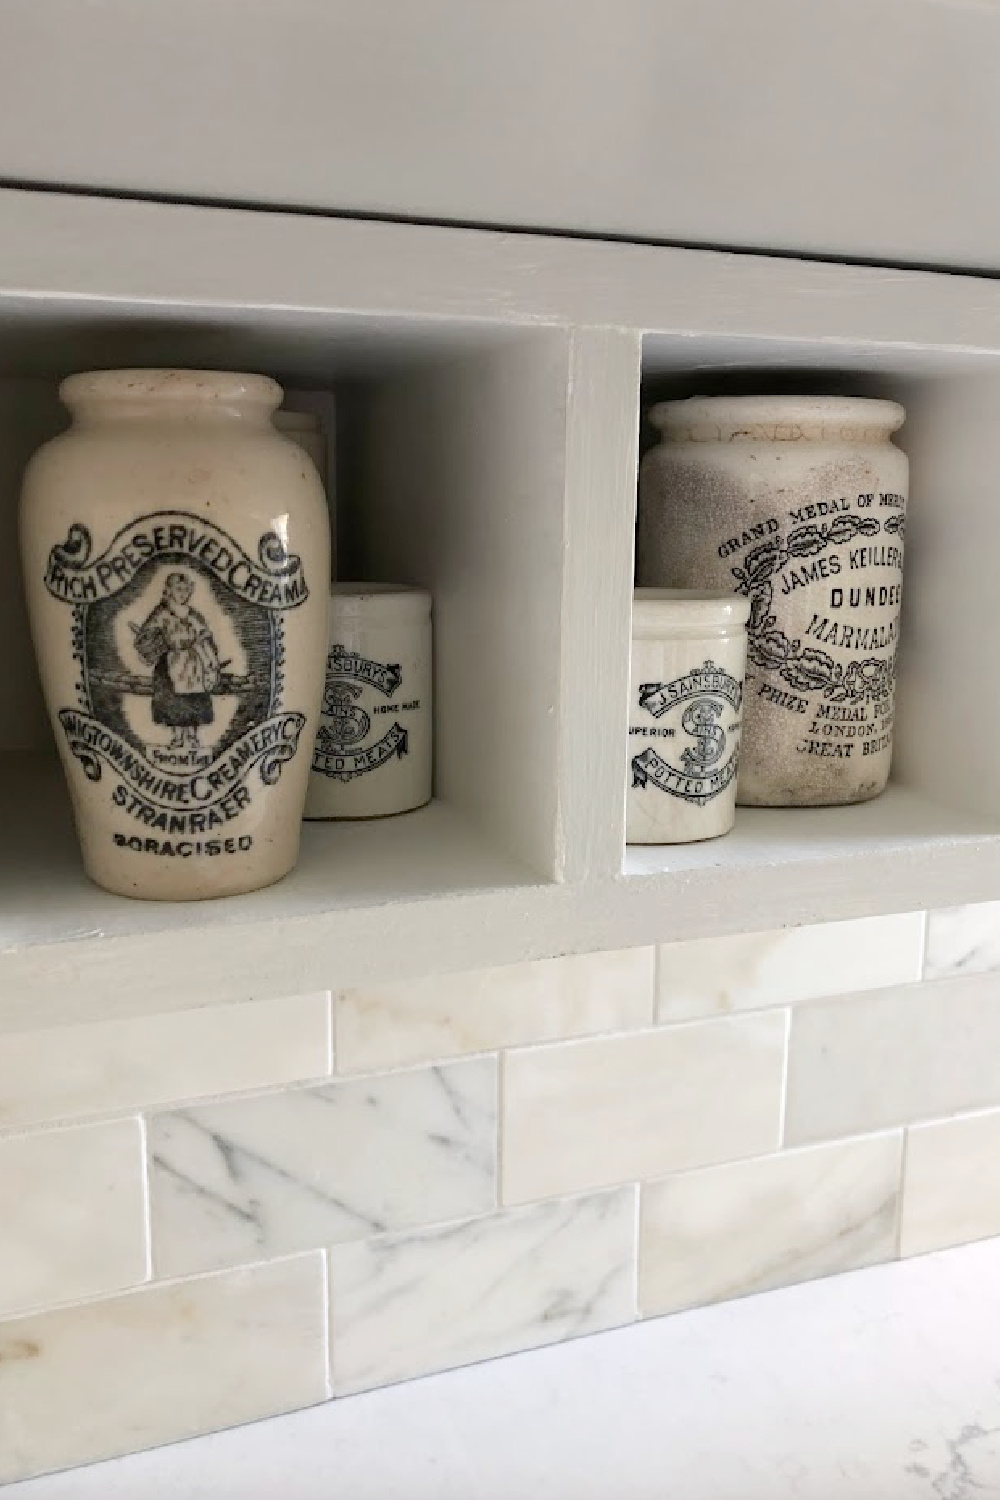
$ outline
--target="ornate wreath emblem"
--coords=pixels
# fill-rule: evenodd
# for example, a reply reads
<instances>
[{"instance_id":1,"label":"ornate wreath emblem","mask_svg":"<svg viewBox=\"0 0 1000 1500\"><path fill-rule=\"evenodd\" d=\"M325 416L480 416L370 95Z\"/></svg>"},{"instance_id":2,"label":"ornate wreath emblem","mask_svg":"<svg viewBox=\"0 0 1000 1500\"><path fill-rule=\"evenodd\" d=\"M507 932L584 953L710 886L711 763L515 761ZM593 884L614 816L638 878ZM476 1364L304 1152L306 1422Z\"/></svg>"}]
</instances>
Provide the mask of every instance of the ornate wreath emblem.
<instances>
[{"instance_id":1,"label":"ornate wreath emblem","mask_svg":"<svg viewBox=\"0 0 1000 1500\"><path fill-rule=\"evenodd\" d=\"M748 624L748 658L758 666L778 673L788 685L801 692L821 692L828 701L856 703L884 698L891 690L895 675L896 655L886 658L870 657L843 665L826 652L787 635L777 627L777 617L772 613L773 595L772 578L793 559L817 556L831 547L842 545L859 536L874 537L882 529L877 517L842 514L830 522L805 524L790 531L787 538L773 537L746 554L742 566L731 569L739 592L750 600L751 608ZM891 530L902 538L904 518L893 516Z\"/></svg>"}]
</instances>

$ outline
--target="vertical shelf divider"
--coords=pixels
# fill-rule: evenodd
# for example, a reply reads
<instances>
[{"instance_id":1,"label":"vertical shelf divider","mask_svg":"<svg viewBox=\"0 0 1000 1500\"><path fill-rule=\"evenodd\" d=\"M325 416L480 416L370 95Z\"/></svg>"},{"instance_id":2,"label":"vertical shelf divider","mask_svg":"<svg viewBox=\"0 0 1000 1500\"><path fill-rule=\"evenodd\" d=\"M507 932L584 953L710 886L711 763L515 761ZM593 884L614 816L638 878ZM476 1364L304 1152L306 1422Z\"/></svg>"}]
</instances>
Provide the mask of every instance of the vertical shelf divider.
<instances>
[{"instance_id":1,"label":"vertical shelf divider","mask_svg":"<svg viewBox=\"0 0 1000 1500\"><path fill-rule=\"evenodd\" d=\"M565 501L566 552L562 602L557 873L568 883L615 877L621 873L624 844L627 701L631 627L642 339L637 330L583 326L571 331Z\"/></svg>"}]
</instances>

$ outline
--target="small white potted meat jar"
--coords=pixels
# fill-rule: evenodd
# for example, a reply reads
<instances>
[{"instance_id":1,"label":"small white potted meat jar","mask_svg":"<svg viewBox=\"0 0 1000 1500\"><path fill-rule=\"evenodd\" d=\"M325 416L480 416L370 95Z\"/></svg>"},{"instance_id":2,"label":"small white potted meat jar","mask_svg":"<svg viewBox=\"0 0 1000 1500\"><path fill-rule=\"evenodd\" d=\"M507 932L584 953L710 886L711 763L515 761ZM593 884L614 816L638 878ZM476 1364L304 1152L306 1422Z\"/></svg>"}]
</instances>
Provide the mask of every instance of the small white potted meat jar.
<instances>
[{"instance_id":1,"label":"small white potted meat jar","mask_svg":"<svg viewBox=\"0 0 1000 1500\"><path fill-rule=\"evenodd\" d=\"M749 600L720 592L639 587L634 594L629 703L626 834L628 844L676 844L708 839L725 834L734 826Z\"/></svg>"},{"instance_id":2,"label":"small white potted meat jar","mask_svg":"<svg viewBox=\"0 0 1000 1500\"><path fill-rule=\"evenodd\" d=\"M372 583L335 583L331 590L325 688L305 807L306 819L365 819L406 812L428 803L432 795L432 634L430 593L421 588Z\"/></svg>"}]
</instances>

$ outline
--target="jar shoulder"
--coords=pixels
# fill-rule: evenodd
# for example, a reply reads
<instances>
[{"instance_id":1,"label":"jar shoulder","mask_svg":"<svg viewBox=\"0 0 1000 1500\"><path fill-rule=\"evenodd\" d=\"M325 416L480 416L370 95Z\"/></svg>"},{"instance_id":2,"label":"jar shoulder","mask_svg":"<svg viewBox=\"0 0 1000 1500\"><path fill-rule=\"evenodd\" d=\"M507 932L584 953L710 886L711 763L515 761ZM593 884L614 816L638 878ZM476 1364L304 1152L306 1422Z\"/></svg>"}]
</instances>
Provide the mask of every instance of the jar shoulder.
<instances>
[{"instance_id":1,"label":"jar shoulder","mask_svg":"<svg viewBox=\"0 0 1000 1500\"><path fill-rule=\"evenodd\" d=\"M276 432L252 431L235 433L155 428L121 427L72 428L48 442L34 454L26 467L22 486L25 506L48 502L130 513L151 508L258 510L275 513L326 514L325 491L315 467L299 447Z\"/></svg>"},{"instance_id":2,"label":"jar shoulder","mask_svg":"<svg viewBox=\"0 0 1000 1500\"><path fill-rule=\"evenodd\" d=\"M744 486L778 488L816 478L835 488L840 474L848 486L856 475L860 484L866 475L876 476L880 486L905 491L909 470L907 453L888 441L875 444L773 444L671 443L650 447L640 464L640 483L647 487L669 481L682 488L687 480L698 484L703 476L715 475L723 482Z\"/></svg>"}]
</instances>

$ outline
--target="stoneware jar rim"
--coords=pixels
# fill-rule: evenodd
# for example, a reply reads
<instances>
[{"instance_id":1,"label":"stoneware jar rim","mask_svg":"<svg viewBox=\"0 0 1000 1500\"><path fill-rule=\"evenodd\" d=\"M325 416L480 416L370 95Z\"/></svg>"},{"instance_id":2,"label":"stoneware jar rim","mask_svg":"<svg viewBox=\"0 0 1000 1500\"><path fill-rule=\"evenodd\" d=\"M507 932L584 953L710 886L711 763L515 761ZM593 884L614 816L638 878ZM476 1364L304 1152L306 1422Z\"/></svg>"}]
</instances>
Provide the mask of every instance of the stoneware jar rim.
<instances>
[{"instance_id":1,"label":"stoneware jar rim","mask_svg":"<svg viewBox=\"0 0 1000 1500\"><path fill-rule=\"evenodd\" d=\"M365 581L357 582L338 582L330 588L330 622L341 622L356 625L372 625L407 620L423 620L429 616L432 602L430 591L418 586Z\"/></svg>"},{"instance_id":2,"label":"stoneware jar rim","mask_svg":"<svg viewBox=\"0 0 1000 1500\"><path fill-rule=\"evenodd\" d=\"M882 398L841 396L752 395L748 396L700 396L658 403L649 410L649 420L668 438L685 434L696 440L731 440L742 436L761 440L810 439L814 434L803 432L766 434L740 430L768 425L801 424L822 428L815 436L824 439L836 438L836 429L844 429L843 436L846 441L851 428L866 436L875 432L886 440L903 425L906 410L900 403Z\"/></svg>"},{"instance_id":3,"label":"stoneware jar rim","mask_svg":"<svg viewBox=\"0 0 1000 1500\"><path fill-rule=\"evenodd\" d=\"M177 400L204 403L255 405L274 411L283 399L283 388L269 376L245 372L156 367L152 368L126 368L78 372L65 378L59 386L60 400L71 409L82 403L97 402L164 401Z\"/></svg>"},{"instance_id":4,"label":"stoneware jar rim","mask_svg":"<svg viewBox=\"0 0 1000 1500\"><path fill-rule=\"evenodd\" d=\"M635 588L633 603L633 635L668 635L679 629L690 631L693 627L715 632L719 630L737 632L744 630L750 613L750 601L742 596L709 590L649 587Z\"/></svg>"}]
</instances>

